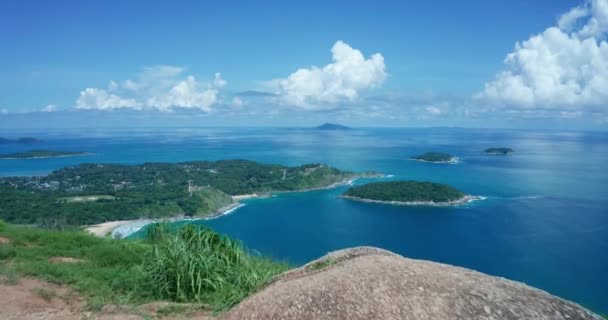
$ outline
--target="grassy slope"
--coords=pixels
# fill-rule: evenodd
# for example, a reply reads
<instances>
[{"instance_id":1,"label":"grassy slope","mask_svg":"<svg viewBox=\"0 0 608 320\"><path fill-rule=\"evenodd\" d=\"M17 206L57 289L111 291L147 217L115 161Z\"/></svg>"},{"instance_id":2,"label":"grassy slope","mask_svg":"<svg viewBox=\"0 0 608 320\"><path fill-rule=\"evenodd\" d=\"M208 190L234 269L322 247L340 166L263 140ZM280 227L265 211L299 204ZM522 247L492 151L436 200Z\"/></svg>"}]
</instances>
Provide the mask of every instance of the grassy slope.
<instances>
[{"instance_id":1,"label":"grassy slope","mask_svg":"<svg viewBox=\"0 0 608 320\"><path fill-rule=\"evenodd\" d=\"M182 302L195 302L214 310L224 310L260 288L273 276L286 270L287 266L248 253L239 243L207 229L198 230L190 226L172 234L152 228L158 235L145 241L133 241L96 238L81 231L51 231L21 226L9 225L0 221L0 237L9 239L9 243L0 245L0 274L5 282L17 281L18 277L27 276L41 278L54 283L72 286L86 297L92 309L97 309L106 304L137 304L161 299ZM70 257L83 260L76 263L50 263L51 257ZM205 284L190 288L189 283Z\"/></svg>"}]
</instances>

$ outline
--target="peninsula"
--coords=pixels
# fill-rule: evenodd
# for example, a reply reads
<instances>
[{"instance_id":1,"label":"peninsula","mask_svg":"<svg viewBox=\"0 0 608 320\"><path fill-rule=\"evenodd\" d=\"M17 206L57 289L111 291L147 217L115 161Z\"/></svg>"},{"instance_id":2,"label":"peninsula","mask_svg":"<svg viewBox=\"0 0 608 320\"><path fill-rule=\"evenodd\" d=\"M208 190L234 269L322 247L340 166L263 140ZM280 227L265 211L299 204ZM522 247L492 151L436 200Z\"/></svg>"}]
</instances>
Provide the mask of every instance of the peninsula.
<instances>
[{"instance_id":1,"label":"peninsula","mask_svg":"<svg viewBox=\"0 0 608 320\"><path fill-rule=\"evenodd\" d=\"M496 155L506 155L514 152L514 150L510 148L500 147L494 147L486 149L484 151L485 154Z\"/></svg>"},{"instance_id":2,"label":"peninsula","mask_svg":"<svg viewBox=\"0 0 608 320\"><path fill-rule=\"evenodd\" d=\"M0 159L27 159L48 158L64 157L73 156L78 156L89 155L89 153L81 152L62 151L42 150L29 150L31 151L20 152L8 154L4 154L0 155Z\"/></svg>"},{"instance_id":3,"label":"peninsula","mask_svg":"<svg viewBox=\"0 0 608 320\"><path fill-rule=\"evenodd\" d=\"M447 185L429 182L409 181L390 181L388 182L379 182L366 184L349 188L343 195L343 198L359 201L381 203L396 205L417 205L440 206L451 206L464 204L480 198L469 195Z\"/></svg>"},{"instance_id":4,"label":"peninsula","mask_svg":"<svg viewBox=\"0 0 608 320\"><path fill-rule=\"evenodd\" d=\"M449 154L440 152L426 152L426 153L419 155L410 157L409 159L417 161L425 162L440 163L446 163L451 164L456 163L458 162L458 158Z\"/></svg>"},{"instance_id":5,"label":"peninsula","mask_svg":"<svg viewBox=\"0 0 608 320\"><path fill-rule=\"evenodd\" d=\"M0 177L0 218L11 223L40 225L53 228L71 226L92 225L108 221L188 217L207 218L222 214L238 206L240 199L281 192L293 192L335 187L362 176L373 176L373 173L358 173L343 171L321 164L310 164L293 167L260 163L244 160L223 160L219 161L199 161L179 163L146 163L139 165L105 164L86 164L60 169L42 177Z\"/></svg>"}]
</instances>

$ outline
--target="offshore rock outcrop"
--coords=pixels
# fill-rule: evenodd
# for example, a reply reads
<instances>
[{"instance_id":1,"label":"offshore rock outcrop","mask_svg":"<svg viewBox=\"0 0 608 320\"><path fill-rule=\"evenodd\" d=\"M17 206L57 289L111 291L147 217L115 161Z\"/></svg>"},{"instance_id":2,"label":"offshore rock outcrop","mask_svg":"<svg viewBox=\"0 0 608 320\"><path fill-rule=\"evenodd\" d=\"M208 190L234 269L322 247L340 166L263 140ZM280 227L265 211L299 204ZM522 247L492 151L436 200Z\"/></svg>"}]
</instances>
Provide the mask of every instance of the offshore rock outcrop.
<instances>
[{"instance_id":1,"label":"offshore rock outcrop","mask_svg":"<svg viewBox=\"0 0 608 320\"><path fill-rule=\"evenodd\" d=\"M462 268L427 261L408 259L384 250L368 247L359 247L334 252L282 275L261 291L245 300L221 317L226 320L247 319L330 319L334 320L407 319L548 319L554 320L567 319L602 319L596 315L580 306L524 284Z\"/></svg>"}]
</instances>

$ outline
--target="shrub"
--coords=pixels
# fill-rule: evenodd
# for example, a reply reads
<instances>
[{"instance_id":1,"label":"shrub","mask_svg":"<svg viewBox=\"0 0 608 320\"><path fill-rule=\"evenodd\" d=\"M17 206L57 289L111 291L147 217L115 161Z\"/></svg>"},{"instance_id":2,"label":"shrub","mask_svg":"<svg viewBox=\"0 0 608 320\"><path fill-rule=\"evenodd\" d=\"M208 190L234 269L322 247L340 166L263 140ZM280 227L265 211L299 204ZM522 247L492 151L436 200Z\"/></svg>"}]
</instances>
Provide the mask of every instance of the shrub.
<instances>
[{"instance_id":1,"label":"shrub","mask_svg":"<svg viewBox=\"0 0 608 320\"><path fill-rule=\"evenodd\" d=\"M167 299L178 302L198 302L212 307L217 311L224 310L237 303L250 294L256 291L275 275L285 270L287 266L262 259L247 252L239 242L218 234L204 227L196 227L192 225L187 225L170 235L162 231L162 227L156 228L152 227L153 240L164 239L155 245L142 264L142 270L144 277L143 283L147 284L149 292L157 299Z\"/></svg>"},{"instance_id":2,"label":"shrub","mask_svg":"<svg viewBox=\"0 0 608 320\"><path fill-rule=\"evenodd\" d=\"M3 260L12 258L16 256L18 254L17 253L14 247L10 246L0 246L0 260Z\"/></svg>"}]
</instances>

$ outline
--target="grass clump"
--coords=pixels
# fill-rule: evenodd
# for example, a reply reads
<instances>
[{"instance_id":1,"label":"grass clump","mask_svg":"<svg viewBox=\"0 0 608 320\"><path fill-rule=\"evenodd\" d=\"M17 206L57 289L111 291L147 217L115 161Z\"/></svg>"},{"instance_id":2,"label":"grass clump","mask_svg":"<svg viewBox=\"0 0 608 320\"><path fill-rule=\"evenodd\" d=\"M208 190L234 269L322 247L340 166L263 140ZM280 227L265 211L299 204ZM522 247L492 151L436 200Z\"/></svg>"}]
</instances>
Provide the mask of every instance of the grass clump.
<instances>
[{"instance_id":1,"label":"grass clump","mask_svg":"<svg viewBox=\"0 0 608 320\"><path fill-rule=\"evenodd\" d=\"M148 288L155 299L166 299L177 302L196 302L209 306L217 311L226 310L263 286L275 275L286 270L288 266L264 259L247 251L240 242L218 234L204 227L197 227L193 225L186 225L174 232L166 231L165 225L152 226L147 232L152 241L156 242L151 252L146 256L142 265L142 270L144 277L144 283L148 284Z\"/></svg>"},{"instance_id":2,"label":"grass clump","mask_svg":"<svg viewBox=\"0 0 608 320\"><path fill-rule=\"evenodd\" d=\"M11 246L0 246L0 260L4 260L12 258L16 256L17 254L17 252L15 248Z\"/></svg>"},{"instance_id":3,"label":"grass clump","mask_svg":"<svg viewBox=\"0 0 608 320\"><path fill-rule=\"evenodd\" d=\"M56 294L54 291L45 289L43 288L33 288L35 289L31 289L31 291L42 298L47 301L51 301L55 296L56 298Z\"/></svg>"},{"instance_id":4,"label":"grass clump","mask_svg":"<svg viewBox=\"0 0 608 320\"><path fill-rule=\"evenodd\" d=\"M335 264L338 261L336 261L332 259L326 259L324 260L315 262L311 264L308 268L309 270L314 271L320 270Z\"/></svg>"},{"instance_id":5,"label":"grass clump","mask_svg":"<svg viewBox=\"0 0 608 320\"><path fill-rule=\"evenodd\" d=\"M156 313L158 315L162 317L168 316L174 314L180 314L186 312L190 307L188 306L176 304L171 304L158 309Z\"/></svg>"}]
</instances>

